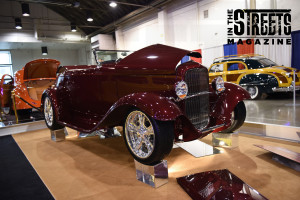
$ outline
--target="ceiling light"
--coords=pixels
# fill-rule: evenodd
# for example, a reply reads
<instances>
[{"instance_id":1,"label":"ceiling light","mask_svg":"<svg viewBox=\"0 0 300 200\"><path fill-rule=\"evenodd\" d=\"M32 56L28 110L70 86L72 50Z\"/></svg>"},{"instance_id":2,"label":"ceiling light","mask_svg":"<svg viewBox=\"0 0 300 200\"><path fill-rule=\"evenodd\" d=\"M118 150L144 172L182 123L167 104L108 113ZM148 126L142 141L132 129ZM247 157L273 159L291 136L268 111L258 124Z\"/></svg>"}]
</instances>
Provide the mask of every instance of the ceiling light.
<instances>
[{"instance_id":1,"label":"ceiling light","mask_svg":"<svg viewBox=\"0 0 300 200\"><path fill-rule=\"evenodd\" d=\"M21 5L22 9L22 12L23 16L30 16L29 4L25 3L22 3Z\"/></svg>"},{"instance_id":2,"label":"ceiling light","mask_svg":"<svg viewBox=\"0 0 300 200\"><path fill-rule=\"evenodd\" d=\"M47 47L45 46L43 47L41 47L42 53L42 55L48 55Z\"/></svg>"},{"instance_id":3,"label":"ceiling light","mask_svg":"<svg viewBox=\"0 0 300 200\"><path fill-rule=\"evenodd\" d=\"M71 23L71 30L72 32L76 32L77 30L76 31L76 27L75 23Z\"/></svg>"},{"instance_id":4,"label":"ceiling light","mask_svg":"<svg viewBox=\"0 0 300 200\"><path fill-rule=\"evenodd\" d=\"M80 2L74 2L72 5L76 8L80 7Z\"/></svg>"},{"instance_id":5,"label":"ceiling light","mask_svg":"<svg viewBox=\"0 0 300 200\"><path fill-rule=\"evenodd\" d=\"M87 21L92 22L93 21L92 14L89 10L87 13Z\"/></svg>"},{"instance_id":6,"label":"ceiling light","mask_svg":"<svg viewBox=\"0 0 300 200\"><path fill-rule=\"evenodd\" d=\"M20 18L15 18L15 28L18 29L22 29L22 25L21 20Z\"/></svg>"},{"instance_id":7,"label":"ceiling light","mask_svg":"<svg viewBox=\"0 0 300 200\"><path fill-rule=\"evenodd\" d=\"M112 1L109 5L112 7L116 7L117 5L117 3L113 2Z\"/></svg>"}]
</instances>

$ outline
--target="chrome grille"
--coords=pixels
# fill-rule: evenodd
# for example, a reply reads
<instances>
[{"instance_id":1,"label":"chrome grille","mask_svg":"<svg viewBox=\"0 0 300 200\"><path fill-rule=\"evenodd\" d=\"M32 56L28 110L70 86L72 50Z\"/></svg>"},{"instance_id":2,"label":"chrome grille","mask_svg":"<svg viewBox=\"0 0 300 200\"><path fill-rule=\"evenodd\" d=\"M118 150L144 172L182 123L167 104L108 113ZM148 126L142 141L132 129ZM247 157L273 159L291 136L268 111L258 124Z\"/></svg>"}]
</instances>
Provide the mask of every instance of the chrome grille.
<instances>
[{"instance_id":1,"label":"chrome grille","mask_svg":"<svg viewBox=\"0 0 300 200\"><path fill-rule=\"evenodd\" d=\"M199 130L203 129L208 124L209 116L209 94L207 93L201 95L186 99L185 102L185 113L186 115L194 126ZM189 96L202 92L207 92L209 91L208 72L206 68L195 68L187 71L185 75L185 82L187 83L188 87L188 96Z\"/></svg>"}]
</instances>

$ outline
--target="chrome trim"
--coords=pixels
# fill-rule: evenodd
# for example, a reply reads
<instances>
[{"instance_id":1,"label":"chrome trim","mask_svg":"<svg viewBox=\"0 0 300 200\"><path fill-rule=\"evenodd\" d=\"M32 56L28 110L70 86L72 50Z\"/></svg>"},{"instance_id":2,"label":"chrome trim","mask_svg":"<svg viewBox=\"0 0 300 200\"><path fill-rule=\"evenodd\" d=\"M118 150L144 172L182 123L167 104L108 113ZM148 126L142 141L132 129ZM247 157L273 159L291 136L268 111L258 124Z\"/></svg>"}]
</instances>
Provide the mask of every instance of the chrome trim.
<instances>
[{"instance_id":1,"label":"chrome trim","mask_svg":"<svg viewBox=\"0 0 300 200\"><path fill-rule=\"evenodd\" d=\"M222 125L218 125L208 128L209 129L204 129L204 130L200 132L205 133L215 130L213 129L215 129L225 126L225 124L220 124Z\"/></svg>"},{"instance_id":2,"label":"chrome trim","mask_svg":"<svg viewBox=\"0 0 300 200\"><path fill-rule=\"evenodd\" d=\"M198 96L199 96L212 93L212 92L211 92L206 91L202 92L185 97L187 98L182 99L178 98L176 99L172 97L169 97L169 99L172 99L176 101L177 102L191 98Z\"/></svg>"},{"instance_id":3,"label":"chrome trim","mask_svg":"<svg viewBox=\"0 0 300 200\"><path fill-rule=\"evenodd\" d=\"M294 87L292 86L288 87L283 87L275 88L277 87L272 88L272 91L275 92L290 92L294 90ZM295 90L300 90L300 86L295 86Z\"/></svg>"}]
</instances>

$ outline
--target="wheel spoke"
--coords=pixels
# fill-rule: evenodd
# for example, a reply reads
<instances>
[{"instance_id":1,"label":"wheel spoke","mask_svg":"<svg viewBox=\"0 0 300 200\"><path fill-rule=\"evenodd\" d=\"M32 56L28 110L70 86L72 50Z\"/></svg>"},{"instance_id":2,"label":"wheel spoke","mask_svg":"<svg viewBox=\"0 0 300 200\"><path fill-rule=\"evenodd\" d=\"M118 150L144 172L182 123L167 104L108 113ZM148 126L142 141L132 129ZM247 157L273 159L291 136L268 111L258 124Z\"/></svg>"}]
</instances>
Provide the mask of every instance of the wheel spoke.
<instances>
[{"instance_id":1,"label":"wheel spoke","mask_svg":"<svg viewBox=\"0 0 300 200\"><path fill-rule=\"evenodd\" d=\"M132 111L128 116L125 123L125 137L128 145L134 154L139 158L146 158L150 156L153 152L154 148L155 135L154 132L153 127L149 118L143 112L137 111Z\"/></svg>"},{"instance_id":2,"label":"wheel spoke","mask_svg":"<svg viewBox=\"0 0 300 200\"><path fill-rule=\"evenodd\" d=\"M44 114L46 122L49 125L47 126L52 126L53 122L53 110L51 104L51 103L48 97L46 97L44 104L45 104L44 109Z\"/></svg>"},{"instance_id":3,"label":"wheel spoke","mask_svg":"<svg viewBox=\"0 0 300 200\"><path fill-rule=\"evenodd\" d=\"M133 123L129 123L128 126L128 130L131 132L136 132L138 129L137 125Z\"/></svg>"}]
</instances>

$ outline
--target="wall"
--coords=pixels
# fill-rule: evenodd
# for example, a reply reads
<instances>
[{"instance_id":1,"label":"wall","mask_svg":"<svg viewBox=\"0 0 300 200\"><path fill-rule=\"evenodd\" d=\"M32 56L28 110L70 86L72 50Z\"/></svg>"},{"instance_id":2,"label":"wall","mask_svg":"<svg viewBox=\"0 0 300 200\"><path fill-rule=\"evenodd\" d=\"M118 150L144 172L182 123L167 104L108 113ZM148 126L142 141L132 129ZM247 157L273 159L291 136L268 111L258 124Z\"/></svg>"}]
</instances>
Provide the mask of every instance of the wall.
<instances>
[{"instance_id":1,"label":"wall","mask_svg":"<svg viewBox=\"0 0 300 200\"><path fill-rule=\"evenodd\" d=\"M174 0L171 5L166 6L164 9L150 14L152 18L151 20L145 16L144 22L140 19L138 23L133 22L119 27L116 33L116 38L117 48L121 46L124 49L137 50L141 48L152 44L161 43L181 48L193 50L198 49L202 49L203 59L203 64L208 67L213 62L213 58L223 56L223 52L222 45L227 43L227 9L250 8L250 0ZM259 9L281 8L292 9L292 30L300 30L300 1L296 0L257 0L251 2L256 2L255 7ZM270 46L256 47L257 51L266 55L279 64L290 65L291 52L289 46L282 47L269 45ZM208 18L204 18L204 11L208 10ZM167 17L160 17L165 15Z\"/></svg>"},{"instance_id":2,"label":"wall","mask_svg":"<svg viewBox=\"0 0 300 200\"><path fill-rule=\"evenodd\" d=\"M61 63L61 65L71 65L86 64L87 60L87 57L83 57L82 54L83 54L82 50L53 50L49 50L48 48L48 55L43 56L40 49L12 49L14 50L10 50L12 58L13 67L13 71L15 72L23 67L24 67L24 65L30 61L37 59L44 58L49 58L59 60Z\"/></svg>"},{"instance_id":3,"label":"wall","mask_svg":"<svg viewBox=\"0 0 300 200\"><path fill-rule=\"evenodd\" d=\"M44 5L35 3L29 3L30 9L30 16L26 17L22 16L21 9L21 2L2 0L0 8L0 50L7 50L11 51L14 72L18 70L28 62L35 59L42 58L52 58L61 61L61 65L72 65L91 64L91 53L90 40L86 38L84 34L79 29L76 33L71 32L70 26L70 22L50 9L47 9ZM15 29L14 17L21 17L23 28L20 30ZM41 54L41 46L48 46L48 56L42 56Z\"/></svg>"}]
</instances>

